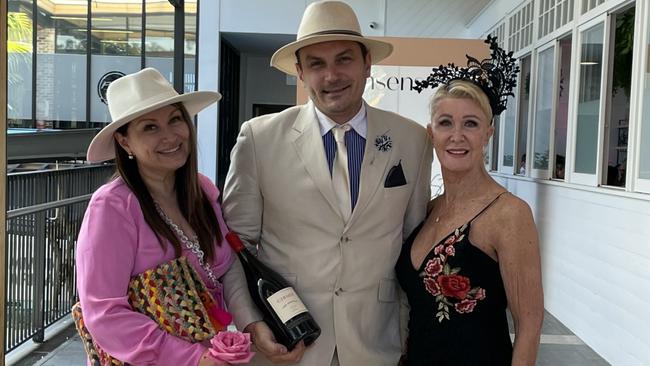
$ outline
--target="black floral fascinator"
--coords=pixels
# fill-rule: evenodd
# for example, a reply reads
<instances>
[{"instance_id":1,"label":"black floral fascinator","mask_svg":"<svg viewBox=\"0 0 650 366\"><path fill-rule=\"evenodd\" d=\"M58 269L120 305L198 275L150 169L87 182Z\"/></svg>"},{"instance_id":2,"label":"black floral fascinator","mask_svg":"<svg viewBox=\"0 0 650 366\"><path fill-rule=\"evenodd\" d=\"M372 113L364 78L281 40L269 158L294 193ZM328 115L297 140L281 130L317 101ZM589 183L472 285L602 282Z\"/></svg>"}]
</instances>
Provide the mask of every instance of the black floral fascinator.
<instances>
[{"instance_id":1,"label":"black floral fascinator","mask_svg":"<svg viewBox=\"0 0 650 366\"><path fill-rule=\"evenodd\" d=\"M433 67L433 72L424 80L416 81L414 88L419 92L427 88L434 88L442 84L446 85L455 80L466 80L472 82L482 89L487 96L494 116L498 115L505 110L508 96L514 96L513 90L516 86L516 74L520 71L512 52L507 52L498 46L497 37L488 36L484 42L490 45L491 58L480 61L468 55L467 67L460 67L450 62L447 66Z\"/></svg>"}]
</instances>

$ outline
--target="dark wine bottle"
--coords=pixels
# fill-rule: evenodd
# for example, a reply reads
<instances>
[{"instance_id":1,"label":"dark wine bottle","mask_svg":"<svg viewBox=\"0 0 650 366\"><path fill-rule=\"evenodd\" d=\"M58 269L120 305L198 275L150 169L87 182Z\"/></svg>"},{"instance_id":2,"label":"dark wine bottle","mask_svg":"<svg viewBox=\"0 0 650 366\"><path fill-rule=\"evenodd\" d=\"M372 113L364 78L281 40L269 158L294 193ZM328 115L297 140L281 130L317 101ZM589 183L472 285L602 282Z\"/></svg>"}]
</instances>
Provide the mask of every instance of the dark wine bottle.
<instances>
[{"instance_id":1,"label":"dark wine bottle","mask_svg":"<svg viewBox=\"0 0 650 366\"><path fill-rule=\"evenodd\" d=\"M231 247L237 254L244 270L250 295L257 306L263 314L264 320L273 332L277 342L292 350L302 339L307 347L317 339L321 332L320 328L287 280L257 259L244 245L237 234L233 232L226 233L226 239Z\"/></svg>"}]
</instances>

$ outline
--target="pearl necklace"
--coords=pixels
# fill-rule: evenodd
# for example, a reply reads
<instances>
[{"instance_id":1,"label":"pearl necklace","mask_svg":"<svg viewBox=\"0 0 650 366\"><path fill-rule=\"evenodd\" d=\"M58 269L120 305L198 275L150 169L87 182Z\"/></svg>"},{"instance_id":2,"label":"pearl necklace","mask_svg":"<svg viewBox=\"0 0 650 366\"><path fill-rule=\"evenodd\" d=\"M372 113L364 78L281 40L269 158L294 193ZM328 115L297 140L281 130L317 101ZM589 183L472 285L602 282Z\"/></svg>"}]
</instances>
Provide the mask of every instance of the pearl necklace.
<instances>
[{"instance_id":1,"label":"pearl necklace","mask_svg":"<svg viewBox=\"0 0 650 366\"><path fill-rule=\"evenodd\" d=\"M189 250L196 255L200 266L202 267L210 279L214 286L218 288L220 284L209 264L204 260L205 254L199 244L197 235L190 239L183 230L168 217L161 208L158 203L154 201L155 208L160 216L177 236L183 245Z\"/></svg>"}]
</instances>

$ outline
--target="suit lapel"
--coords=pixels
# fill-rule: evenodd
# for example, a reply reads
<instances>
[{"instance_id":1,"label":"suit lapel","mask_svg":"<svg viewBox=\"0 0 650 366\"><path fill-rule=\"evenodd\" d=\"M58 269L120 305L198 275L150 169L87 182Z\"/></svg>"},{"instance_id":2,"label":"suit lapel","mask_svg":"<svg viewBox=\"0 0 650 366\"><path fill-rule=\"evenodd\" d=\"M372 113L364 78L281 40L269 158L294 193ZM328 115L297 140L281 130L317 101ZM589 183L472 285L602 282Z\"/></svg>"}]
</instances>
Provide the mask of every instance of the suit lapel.
<instances>
[{"instance_id":1,"label":"suit lapel","mask_svg":"<svg viewBox=\"0 0 650 366\"><path fill-rule=\"evenodd\" d=\"M383 178L394 149L386 151L379 151L375 144L375 139L379 136L384 135L391 136L389 124L379 116L378 110L366 104L368 125L363 160L361 168L359 188L359 196L354 210L346 226L346 228L351 226L367 207L378 188L384 184Z\"/></svg>"},{"instance_id":2,"label":"suit lapel","mask_svg":"<svg viewBox=\"0 0 650 366\"><path fill-rule=\"evenodd\" d=\"M332 186L332 182L320 132L318 121L313 108L310 104L305 104L298 115L293 126L293 132L296 134L293 143L299 157L308 173L326 200L335 212L340 216L336 196Z\"/></svg>"}]
</instances>

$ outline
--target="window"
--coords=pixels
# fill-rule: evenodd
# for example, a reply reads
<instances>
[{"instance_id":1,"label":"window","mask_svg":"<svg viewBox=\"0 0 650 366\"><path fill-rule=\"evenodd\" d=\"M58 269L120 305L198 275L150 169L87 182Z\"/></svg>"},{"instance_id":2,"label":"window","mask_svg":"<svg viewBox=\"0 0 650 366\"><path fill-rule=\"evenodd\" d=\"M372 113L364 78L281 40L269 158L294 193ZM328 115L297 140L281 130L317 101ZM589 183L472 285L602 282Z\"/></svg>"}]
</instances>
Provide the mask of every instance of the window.
<instances>
[{"instance_id":1,"label":"window","mask_svg":"<svg viewBox=\"0 0 650 366\"><path fill-rule=\"evenodd\" d=\"M536 95L532 158L532 169L536 177L546 178L549 168L550 146L550 132L553 108L553 98L555 55L555 44L551 45L538 53L536 80ZM538 173L535 171L543 171Z\"/></svg>"},{"instance_id":2,"label":"window","mask_svg":"<svg viewBox=\"0 0 650 366\"><path fill-rule=\"evenodd\" d=\"M636 145L638 149L638 174L636 182L635 189L646 193L650 193L650 24L645 31L643 37L644 50L642 61L642 68L639 68L641 81L640 84L642 88L642 97L641 101L642 107L641 112L638 116L640 137L638 140L640 143ZM646 7L646 11L645 18L650 17L650 8Z\"/></svg>"},{"instance_id":3,"label":"window","mask_svg":"<svg viewBox=\"0 0 650 366\"><path fill-rule=\"evenodd\" d=\"M8 127L32 127L32 59L33 55L32 22L32 6L31 1L8 0L7 31L7 69L7 95L8 103L7 107Z\"/></svg>"},{"instance_id":4,"label":"window","mask_svg":"<svg viewBox=\"0 0 650 366\"><path fill-rule=\"evenodd\" d=\"M91 6L91 76L90 85L91 89L90 100L91 113L90 118L92 122L110 122L110 116L105 99L106 88L110 82L122 75L135 72L141 69L142 7L141 2L116 6Z\"/></svg>"},{"instance_id":5,"label":"window","mask_svg":"<svg viewBox=\"0 0 650 366\"><path fill-rule=\"evenodd\" d=\"M516 13L509 18L509 40L508 49L514 52L516 52L528 46L532 43L533 27L533 2L529 1L526 5L522 6Z\"/></svg>"},{"instance_id":6,"label":"window","mask_svg":"<svg viewBox=\"0 0 650 366\"><path fill-rule=\"evenodd\" d=\"M184 52L185 56L184 71L184 92L190 92L195 91L197 87L196 77L197 47L198 44L197 39L197 17L198 7L197 0L185 0L185 33Z\"/></svg>"},{"instance_id":7,"label":"window","mask_svg":"<svg viewBox=\"0 0 650 366\"><path fill-rule=\"evenodd\" d=\"M497 171L498 169L499 143L498 144L500 134L501 126L501 118L494 118L493 121L494 130L492 138L491 138L487 147L488 150L484 158L484 162L487 170Z\"/></svg>"},{"instance_id":8,"label":"window","mask_svg":"<svg viewBox=\"0 0 650 366\"><path fill-rule=\"evenodd\" d=\"M517 96L519 99L516 140L516 166L515 174L526 175L527 159L526 153L527 149L527 140L529 116L530 93L531 71L531 56L529 55L522 59L520 68L519 93Z\"/></svg>"},{"instance_id":9,"label":"window","mask_svg":"<svg viewBox=\"0 0 650 366\"><path fill-rule=\"evenodd\" d=\"M572 180L578 183L596 185L595 177L597 168L599 125L601 114L601 85L603 66L604 24L601 20L598 24L580 32L580 47L577 112L577 116L575 136L575 147L574 166Z\"/></svg>"},{"instance_id":10,"label":"window","mask_svg":"<svg viewBox=\"0 0 650 366\"><path fill-rule=\"evenodd\" d=\"M538 38L541 38L573 20L574 0L545 0L543 1L539 1L539 9Z\"/></svg>"},{"instance_id":11,"label":"window","mask_svg":"<svg viewBox=\"0 0 650 366\"><path fill-rule=\"evenodd\" d=\"M572 37L568 36L560 39L557 48L559 55L559 64L558 87L556 90L556 96L557 102L555 116L554 134L553 138L554 144L554 168L552 176L555 179L565 179L566 153L569 98L570 82Z\"/></svg>"},{"instance_id":12,"label":"window","mask_svg":"<svg viewBox=\"0 0 650 366\"><path fill-rule=\"evenodd\" d=\"M143 11L147 11L148 48L146 56L161 62L152 64L172 80L174 57L174 7L166 0L103 0L99 1L77 0L53 1L8 0L8 11L8 122L8 127L32 127L75 128L102 127L111 119L103 98L109 83L122 75L138 71L146 64L142 46L145 27L143 23ZM196 90L197 22L198 0L184 0L185 25L184 60L177 60L185 63L185 92ZM36 7L38 16L32 17Z\"/></svg>"},{"instance_id":13,"label":"window","mask_svg":"<svg viewBox=\"0 0 650 366\"><path fill-rule=\"evenodd\" d=\"M70 7L74 7L76 11L84 15L80 16L54 12L51 7L41 7L40 2L38 8L39 14L37 26L36 98L35 125L39 128L45 127L62 128L86 128L86 72L87 14L87 1L82 0L68 1Z\"/></svg>"},{"instance_id":14,"label":"window","mask_svg":"<svg viewBox=\"0 0 650 366\"><path fill-rule=\"evenodd\" d=\"M515 97L508 97L507 108L502 118L503 123L501 139L502 143L502 157L500 169L500 172L512 174L514 173L514 158L515 134L516 130L518 91L514 89Z\"/></svg>"},{"instance_id":15,"label":"window","mask_svg":"<svg viewBox=\"0 0 650 366\"><path fill-rule=\"evenodd\" d=\"M489 32L488 32L491 36L496 37L498 42L499 46L503 48L507 48L506 47L505 45L507 40L505 36L505 22L501 22L501 23L497 25Z\"/></svg>"},{"instance_id":16,"label":"window","mask_svg":"<svg viewBox=\"0 0 650 366\"><path fill-rule=\"evenodd\" d=\"M581 10L582 8L582 14L586 13L588 11L593 9L599 5L603 4L606 0L582 0L582 5Z\"/></svg>"},{"instance_id":17,"label":"window","mask_svg":"<svg viewBox=\"0 0 650 366\"><path fill-rule=\"evenodd\" d=\"M628 139L628 122L629 118L632 68L635 14L635 8L630 9L611 15L613 24L612 31L614 38L609 49L610 58L608 65L612 65L609 75L607 104L609 108L605 126L605 133L603 157L603 170L601 181L603 185L624 187L626 182Z\"/></svg>"},{"instance_id":18,"label":"window","mask_svg":"<svg viewBox=\"0 0 650 366\"><path fill-rule=\"evenodd\" d=\"M145 65L148 67L153 67L157 69L171 82L173 82L174 33L174 8L167 0L146 0L145 43Z\"/></svg>"}]
</instances>

